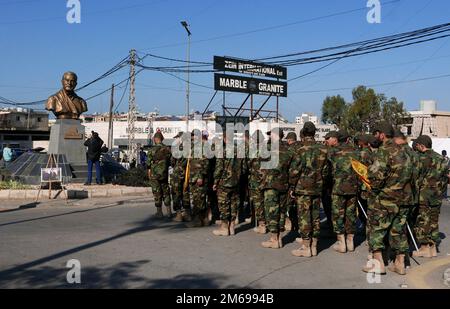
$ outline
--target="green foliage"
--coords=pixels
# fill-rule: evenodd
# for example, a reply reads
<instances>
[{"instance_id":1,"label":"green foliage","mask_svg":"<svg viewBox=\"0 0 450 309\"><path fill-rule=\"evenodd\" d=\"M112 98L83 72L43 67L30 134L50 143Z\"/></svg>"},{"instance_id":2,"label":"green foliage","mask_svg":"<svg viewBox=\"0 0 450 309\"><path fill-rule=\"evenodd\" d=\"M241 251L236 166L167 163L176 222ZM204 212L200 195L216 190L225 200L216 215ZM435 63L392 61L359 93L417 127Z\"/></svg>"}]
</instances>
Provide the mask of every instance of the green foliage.
<instances>
[{"instance_id":1,"label":"green foliage","mask_svg":"<svg viewBox=\"0 0 450 309\"><path fill-rule=\"evenodd\" d=\"M322 120L324 123L337 125L341 129L345 129L351 134L361 133L370 131L379 120L386 120L390 122L394 125L401 125L403 121L408 115L407 111L405 110L403 102L399 102L395 97L389 99L383 94L377 94L374 89L368 88L364 86L359 86L352 90L352 96L353 102L347 104L341 96L327 96L323 103L322 110Z\"/></svg>"},{"instance_id":2,"label":"green foliage","mask_svg":"<svg viewBox=\"0 0 450 309\"><path fill-rule=\"evenodd\" d=\"M23 190L32 189L32 187L21 183L17 181L9 180L7 181L1 181L0 184L0 190Z\"/></svg>"},{"instance_id":3,"label":"green foliage","mask_svg":"<svg viewBox=\"0 0 450 309\"><path fill-rule=\"evenodd\" d=\"M137 166L139 167L131 169L130 170L124 173L119 176L117 181L113 181L114 184L125 185L125 186L136 187L148 187L149 185L149 181L147 173L147 170L141 167L141 166Z\"/></svg>"}]
</instances>

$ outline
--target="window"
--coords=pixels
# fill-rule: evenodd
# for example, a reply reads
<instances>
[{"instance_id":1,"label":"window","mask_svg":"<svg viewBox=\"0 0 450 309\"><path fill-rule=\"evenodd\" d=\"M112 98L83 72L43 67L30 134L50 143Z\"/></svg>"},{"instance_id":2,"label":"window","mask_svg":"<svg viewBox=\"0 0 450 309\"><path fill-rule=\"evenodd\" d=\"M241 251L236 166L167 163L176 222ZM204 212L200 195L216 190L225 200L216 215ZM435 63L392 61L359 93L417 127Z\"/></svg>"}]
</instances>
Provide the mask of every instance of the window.
<instances>
[{"instance_id":1,"label":"window","mask_svg":"<svg viewBox=\"0 0 450 309\"><path fill-rule=\"evenodd\" d=\"M37 120L37 122L42 122L42 118L40 117L38 117Z\"/></svg>"},{"instance_id":2,"label":"window","mask_svg":"<svg viewBox=\"0 0 450 309\"><path fill-rule=\"evenodd\" d=\"M16 116L16 121L21 121L21 117L20 116Z\"/></svg>"}]
</instances>

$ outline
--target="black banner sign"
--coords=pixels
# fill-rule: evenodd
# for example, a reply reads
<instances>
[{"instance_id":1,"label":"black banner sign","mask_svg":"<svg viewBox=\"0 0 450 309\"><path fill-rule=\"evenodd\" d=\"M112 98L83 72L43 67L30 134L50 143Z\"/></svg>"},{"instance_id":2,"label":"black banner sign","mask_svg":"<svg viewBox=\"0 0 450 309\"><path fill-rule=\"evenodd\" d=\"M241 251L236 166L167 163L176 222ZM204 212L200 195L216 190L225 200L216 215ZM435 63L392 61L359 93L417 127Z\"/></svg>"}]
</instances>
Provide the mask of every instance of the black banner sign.
<instances>
[{"instance_id":1,"label":"black banner sign","mask_svg":"<svg viewBox=\"0 0 450 309\"><path fill-rule=\"evenodd\" d=\"M215 74L215 90L222 91L237 92L250 94L267 95L271 95L281 97L287 97L287 83L283 82L268 80L236 76L221 74Z\"/></svg>"},{"instance_id":2,"label":"black banner sign","mask_svg":"<svg viewBox=\"0 0 450 309\"><path fill-rule=\"evenodd\" d=\"M244 74L257 75L257 76L274 78L286 80L287 78L287 70L285 67L270 65L262 63L251 61L237 59L231 58L214 56L214 69L216 70L228 72L234 72Z\"/></svg>"}]
</instances>

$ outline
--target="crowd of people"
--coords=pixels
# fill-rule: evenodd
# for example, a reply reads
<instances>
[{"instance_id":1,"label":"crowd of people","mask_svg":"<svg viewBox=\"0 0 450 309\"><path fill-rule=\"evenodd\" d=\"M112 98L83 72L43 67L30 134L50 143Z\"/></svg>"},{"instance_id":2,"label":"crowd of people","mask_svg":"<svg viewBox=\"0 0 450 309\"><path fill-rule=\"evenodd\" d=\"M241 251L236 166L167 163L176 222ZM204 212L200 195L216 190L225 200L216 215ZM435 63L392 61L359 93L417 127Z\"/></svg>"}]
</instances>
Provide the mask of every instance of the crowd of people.
<instances>
[{"instance_id":1,"label":"crowd of people","mask_svg":"<svg viewBox=\"0 0 450 309\"><path fill-rule=\"evenodd\" d=\"M297 257L312 258L318 255L317 247L321 236L321 207L326 215L328 224L336 236L336 241L332 248L337 252L343 254L354 251L359 222L363 222L370 262L362 270L368 273L386 274L383 256L388 250L393 256L389 270L401 275L406 274L405 257L409 257L411 244L418 244L411 254L415 257L431 258L437 256L440 239L438 222L442 200L447 191L449 179L449 166L447 158L433 151L431 137L424 135L418 137L410 148L404 134L386 121L380 121L369 134L363 134L353 137L343 130L328 132L323 143L315 141L316 127L312 122L305 123L299 138L291 131L284 140L283 130L277 128L267 132L270 141L280 141L276 147L270 142L266 145L269 150L276 149L278 158L276 164L270 168L262 168L271 159L258 155L248 156L249 140L258 145L267 139L261 131L245 134L246 151L243 157L236 154L211 158L205 155L180 157L173 156L170 147L163 144L164 136L158 131L153 138L154 145L147 153L147 169L155 201L157 218L171 218L179 223L185 221L188 227L207 226L215 222L219 227L212 232L217 236L231 236L236 234L235 228L247 204L249 217L255 222L254 232L261 234L269 234L269 238L260 244L264 248L279 249L283 247L283 236L285 232L298 232L299 248L290 253ZM174 137L179 147L183 147L184 134L190 134L189 144L194 145L208 143L208 136L195 129L191 134L181 132ZM236 142L235 136L223 135L224 145ZM173 169L169 180L169 167Z\"/></svg>"}]
</instances>

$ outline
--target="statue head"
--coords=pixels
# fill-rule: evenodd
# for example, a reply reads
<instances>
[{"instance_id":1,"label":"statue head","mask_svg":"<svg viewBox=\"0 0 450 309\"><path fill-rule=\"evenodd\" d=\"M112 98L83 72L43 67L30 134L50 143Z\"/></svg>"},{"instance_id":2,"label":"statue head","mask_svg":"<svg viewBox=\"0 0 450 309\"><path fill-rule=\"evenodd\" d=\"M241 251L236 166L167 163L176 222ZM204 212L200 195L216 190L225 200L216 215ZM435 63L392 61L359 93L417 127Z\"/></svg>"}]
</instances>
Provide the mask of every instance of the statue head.
<instances>
[{"instance_id":1,"label":"statue head","mask_svg":"<svg viewBox=\"0 0 450 309\"><path fill-rule=\"evenodd\" d=\"M62 83L63 89L67 92L73 92L75 89L77 85L77 79L78 79L77 75L73 72L69 72L71 71L64 73L63 77L62 78Z\"/></svg>"}]
</instances>

